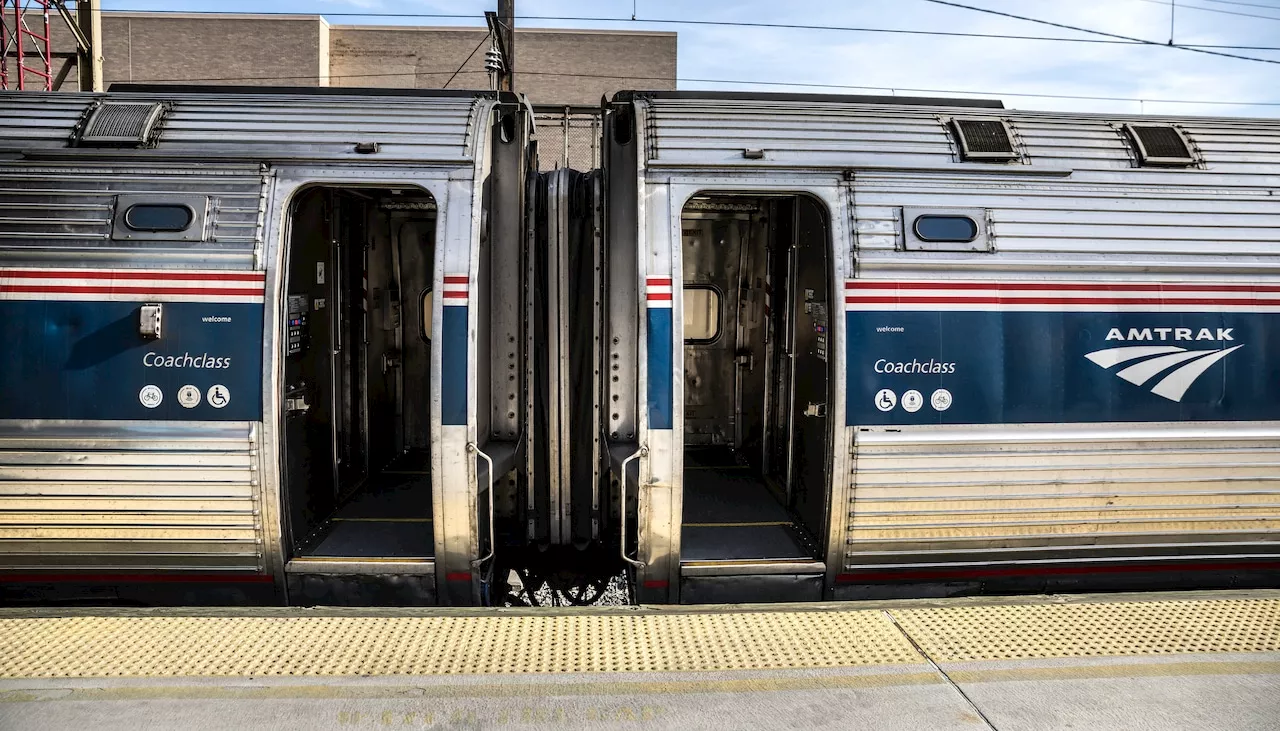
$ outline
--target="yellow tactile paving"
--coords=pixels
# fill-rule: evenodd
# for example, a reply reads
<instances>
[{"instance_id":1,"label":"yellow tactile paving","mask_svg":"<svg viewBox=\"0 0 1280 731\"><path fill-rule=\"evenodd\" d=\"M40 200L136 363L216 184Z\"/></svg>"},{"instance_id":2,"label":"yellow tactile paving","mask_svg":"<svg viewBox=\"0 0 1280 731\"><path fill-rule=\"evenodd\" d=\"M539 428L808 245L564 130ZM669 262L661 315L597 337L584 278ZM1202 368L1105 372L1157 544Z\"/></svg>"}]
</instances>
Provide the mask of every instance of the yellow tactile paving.
<instances>
[{"instance_id":1,"label":"yellow tactile paving","mask_svg":"<svg viewBox=\"0 0 1280 731\"><path fill-rule=\"evenodd\" d=\"M890 610L903 628L934 661L941 662L1039 658L1280 651L1280 599L1219 599L1043 605L998 605Z\"/></svg>"},{"instance_id":2,"label":"yellow tactile paving","mask_svg":"<svg viewBox=\"0 0 1280 731\"><path fill-rule=\"evenodd\" d=\"M1280 652L1280 599L1197 599L1187 600L1045 604L1026 603L891 609L839 609L703 612L453 616L193 616L0 618L0 677L166 677L245 676L460 675L518 673L719 671L893 665L924 662L903 632L936 662L1207 653Z\"/></svg>"},{"instance_id":3,"label":"yellow tactile paving","mask_svg":"<svg viewBox=\"0 0 1280 731\"><path fill-rule=\"evenodd\" d=\"M923 660L882 613L869 611L837 612L784 612L464 617L144 617L85 617L0 619L0 677L241 676L411 675L552 672L687 671L829 667L914 663Z\"/></svg>"}]
</instances>

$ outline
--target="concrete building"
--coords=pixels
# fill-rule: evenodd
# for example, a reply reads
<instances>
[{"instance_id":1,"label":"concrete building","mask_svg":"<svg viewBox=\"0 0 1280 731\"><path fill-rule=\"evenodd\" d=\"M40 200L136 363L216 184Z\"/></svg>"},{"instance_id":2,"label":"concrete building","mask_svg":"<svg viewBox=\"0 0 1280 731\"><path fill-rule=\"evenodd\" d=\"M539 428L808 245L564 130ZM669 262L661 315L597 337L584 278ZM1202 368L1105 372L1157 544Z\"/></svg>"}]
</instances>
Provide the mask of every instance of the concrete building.
<instances>
[{"instance_id":1,"label":"concrete building","mask_svg":"<svg viewBox=\"0 0 1280 731\"><path fill-rule=\"evenodd\" d=\"M490 85L484 67L486 28L347 25L332 25L319 15L301 16L183 13L104 12L102 38L106 85L118 82L439 88L486 88ZM676 84L676 33L642 31L516 29L516 87L539 105L598 105L600 97L625 88L674 89ZM60 49L74 46L62 27L54 45ZM74 77L64 84L64 90L75 90Z\"/></svg>"}]
</instances>

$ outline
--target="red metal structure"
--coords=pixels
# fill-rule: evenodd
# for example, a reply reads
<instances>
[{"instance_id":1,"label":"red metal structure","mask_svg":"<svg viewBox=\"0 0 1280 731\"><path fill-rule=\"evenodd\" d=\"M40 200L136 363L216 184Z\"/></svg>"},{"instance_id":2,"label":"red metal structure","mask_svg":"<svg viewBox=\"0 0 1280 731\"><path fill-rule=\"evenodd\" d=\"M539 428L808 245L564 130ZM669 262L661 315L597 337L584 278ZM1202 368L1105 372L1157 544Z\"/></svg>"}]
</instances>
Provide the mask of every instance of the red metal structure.
<instances>
[{"instance_id":1,"label":"red metal structure","mask_svg":"<svg viewBox=\"0 0 1280 731\"><path fill-rule=\"evenodd\" d=\"M53 81L50 14L51 0L0 0L0 83L0 89L32 89L53 90Z\"/></svg>"}]
</instances>

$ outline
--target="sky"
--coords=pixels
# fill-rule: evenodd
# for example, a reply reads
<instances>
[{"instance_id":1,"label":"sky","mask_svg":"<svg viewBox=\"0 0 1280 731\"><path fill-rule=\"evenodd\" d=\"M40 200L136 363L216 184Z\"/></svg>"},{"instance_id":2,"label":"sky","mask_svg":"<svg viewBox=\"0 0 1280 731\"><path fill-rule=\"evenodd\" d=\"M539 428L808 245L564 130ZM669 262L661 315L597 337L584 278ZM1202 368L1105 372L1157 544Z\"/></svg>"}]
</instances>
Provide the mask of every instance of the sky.
<instances>
[{"instance_id":1,"label":"sky","mask_svg":"<svg viewBox=\"0 0 1280 731\"><path fill-rule=\"evenodd\" d=\"M678 88L838 93L891 93L939 96L995 96L1011 108L1093 112L1280 117L1280 0L956 0L961 4L1146 40L1160 45L1125 45L858 32L846 28L870 28L1104 39L1095 35L918 0L516 0L517 27L665 30L678 32ZM298 12L324 15L333 24L483 25L483 11L495 9L496 0L314 0L105 0L103 9L240 12ZM1211 49L1271 61L1245 60L1170 48L1171 12L1174 44L1269 47L1277 50ZM820 29L673 24L663 20L704 21L824 26ZM357 13L412 13L468 16L463 18L362 16ZM1033 95L1108 97L1064 99Z\"/></svg>"}]
</instances>

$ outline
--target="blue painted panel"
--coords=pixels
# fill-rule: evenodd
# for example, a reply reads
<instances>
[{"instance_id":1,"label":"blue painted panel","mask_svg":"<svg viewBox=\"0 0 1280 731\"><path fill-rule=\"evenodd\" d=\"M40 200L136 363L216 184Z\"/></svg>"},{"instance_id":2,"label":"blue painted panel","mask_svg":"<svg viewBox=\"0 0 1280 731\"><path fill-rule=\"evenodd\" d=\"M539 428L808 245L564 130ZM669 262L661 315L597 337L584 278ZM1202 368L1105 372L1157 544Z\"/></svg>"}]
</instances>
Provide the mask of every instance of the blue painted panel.
<instances>
[{"instance_id":1,"label":"blue painted panel","mask_svg":"<svg viewBox=\"0 0 1280 731\"><path fill-rule=\"evenodd\" d=\"M671 429L673 421L672 358L672 308L648 308L647 331L648 406L649 420L649 427L653 429Z\"/></svg>"},{"instance_id":2,"label":"blue painted panel","mask_svg":"<svg viewBox=\"0 0 1280 731\"><path fill-rule=\"evenodd\" d=\"M261 420L263 304L164 303L162 339L145 341L138 332L141 303L68 301L0 301L0 419ZM190 409L178 403L178 393L186 385L199 393L198 403ZM161 396L155 408L144 407L140 395L149 386ZM208 400L213 386L221 386L217 400L225 406L216 409Z\"/></svg>"},{"instance_id":3,"label":"blue painted panel","mask_svg":"<svg viewBox=\"0 0 1280 731\"><path fill-rule=\"evenodd\" d=\"M847 424L852 425L1063 423L1134 421L1280 420L1280 313L1125 313L996 311L950 312L847 312ZM944 411L934 407L933 394L941 388L950 396L950 405ZM910 390L920 394L918 411L904 409L904 396Z\"/></svg>"},{"instance_id":4,"label":"blue painted panel","mask_svg":"<svg viewBox=\"0 0 1280 731\"><path fill-rule=\"evenodd\" d=\"M468 308L464 306L444 306L443 311L442 334L442 390L441 413L442 423L446 425L467 425L467 415Z\"/></svg>"}]
</instances>

